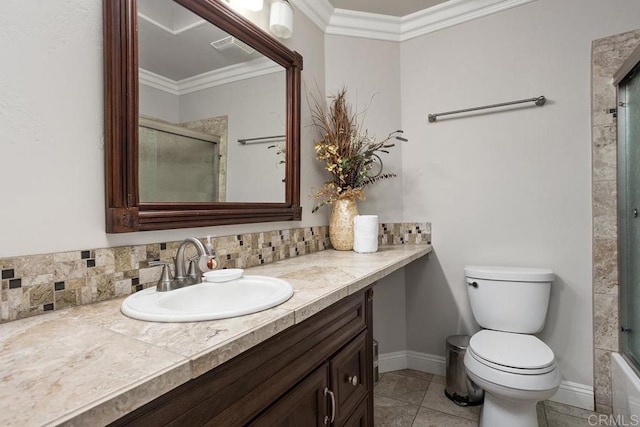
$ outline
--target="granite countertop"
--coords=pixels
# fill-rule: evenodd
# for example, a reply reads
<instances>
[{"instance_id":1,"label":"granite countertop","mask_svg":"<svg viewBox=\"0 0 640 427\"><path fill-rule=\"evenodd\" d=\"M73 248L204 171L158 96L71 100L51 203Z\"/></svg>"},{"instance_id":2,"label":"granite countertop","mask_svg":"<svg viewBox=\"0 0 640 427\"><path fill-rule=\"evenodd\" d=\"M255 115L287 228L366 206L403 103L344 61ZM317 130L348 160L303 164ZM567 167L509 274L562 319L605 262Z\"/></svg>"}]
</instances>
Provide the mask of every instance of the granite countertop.
<instances>
[{"instance_id":1,"label":"granite countertop","mask_svg":"<svg viewBox=\"0 0 640 427\"><path fill-rule=\"evenodd\" d=\"M239 354L430 252L431 245L382 246L378 252L371 254L327 250L247 269L246 274L273 276L288 280L294 287L293 297L277 307L254 314L228 319L188 323L157 323L134 320L121 314L120 308L123 298L54 312L0 325L0 426L69 425L95 425L109 423L182 384L201 375Z\"/></svg>"}]
</instances>

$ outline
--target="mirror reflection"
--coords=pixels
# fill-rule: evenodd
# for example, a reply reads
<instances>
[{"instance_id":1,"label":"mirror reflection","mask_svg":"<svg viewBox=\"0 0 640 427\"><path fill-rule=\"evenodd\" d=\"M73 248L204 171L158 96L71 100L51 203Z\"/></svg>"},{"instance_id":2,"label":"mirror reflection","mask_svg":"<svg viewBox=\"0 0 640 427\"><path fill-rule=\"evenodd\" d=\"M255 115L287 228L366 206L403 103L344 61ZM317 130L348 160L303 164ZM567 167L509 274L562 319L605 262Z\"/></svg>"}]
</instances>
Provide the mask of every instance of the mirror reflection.
<instances>
[{"instance_id":1,"label":"mirror reflection","mask_svg":"<svg viewBox=\"0 0 640 427\"><path fill-rule=\"evenodd\" d=\"M141 202L285 202L285 182L286 76L285 69L249 46L171 0L138 0L139 120L139 190Z\"/></svg>"}]
</instances>

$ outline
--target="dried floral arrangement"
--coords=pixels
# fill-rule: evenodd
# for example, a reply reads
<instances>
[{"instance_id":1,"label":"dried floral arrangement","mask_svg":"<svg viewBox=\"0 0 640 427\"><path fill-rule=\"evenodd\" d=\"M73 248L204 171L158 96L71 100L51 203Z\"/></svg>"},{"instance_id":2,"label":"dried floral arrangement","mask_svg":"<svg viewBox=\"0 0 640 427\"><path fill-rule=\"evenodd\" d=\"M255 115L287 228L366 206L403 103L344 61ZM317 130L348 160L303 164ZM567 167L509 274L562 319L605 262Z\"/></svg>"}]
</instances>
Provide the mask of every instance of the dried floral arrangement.
<instances>
[{"instance_id":1,"label":"dried floral arrangement","mask_svg":"<svg viewBox=\"0 0 640 427\"><path fill-rule=\"evenodd\" d=\"M320 140L316 142L314 146L317 159L325 162L325 169L331 173L331 179L312 195L318 202L311 212L315 212L322 207L344 197L354 197L364 201L364 188L369 185L381 180L396 177L394 172L383 173L383 163L379 153L389 153L388 149L394 146L393 140L408 141L400 135L404 132L400 130L392 132L385 138L379 141L361 126L366 112L353 111L346 98L347 90L343 87L336 95L329 97L332 99L328 111L317 99L313 99L311 107L312 124L321 134Z\"/></svg>"}]
</instances>

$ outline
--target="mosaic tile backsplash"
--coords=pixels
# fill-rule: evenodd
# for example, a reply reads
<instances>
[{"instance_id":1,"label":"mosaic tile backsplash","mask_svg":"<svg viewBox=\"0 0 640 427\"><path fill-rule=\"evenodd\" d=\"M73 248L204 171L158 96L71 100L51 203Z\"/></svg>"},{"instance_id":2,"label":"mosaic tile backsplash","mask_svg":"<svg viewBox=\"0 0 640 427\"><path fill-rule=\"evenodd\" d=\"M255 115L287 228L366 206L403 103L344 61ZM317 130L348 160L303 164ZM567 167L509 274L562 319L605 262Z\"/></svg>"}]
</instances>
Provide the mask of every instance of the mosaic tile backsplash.
<instances>
[{"instance_id":1,"label":"mosaic tile backsplash","mask_svg":"<svg viewBox=\"0 0 640 427\"><path fill-rule=\"evenodd\" d=\"M4 258L0 258L1 285L0 312L0 322L5 322L74 306L93 303L117 297L125 296L156 284L160 276L162 267L148 265L152 261L163 261L172 263L181 241L144 245L82 250L58 253ZM328 226L321 226L235 235L212 238L220 268L247 268L331 248ZM431 223L381 223L379 227L379 245L389 245L431 243ZM187 258L196 254L195 249L189 244L186 254Z\"/></svg>"}]
</instances>

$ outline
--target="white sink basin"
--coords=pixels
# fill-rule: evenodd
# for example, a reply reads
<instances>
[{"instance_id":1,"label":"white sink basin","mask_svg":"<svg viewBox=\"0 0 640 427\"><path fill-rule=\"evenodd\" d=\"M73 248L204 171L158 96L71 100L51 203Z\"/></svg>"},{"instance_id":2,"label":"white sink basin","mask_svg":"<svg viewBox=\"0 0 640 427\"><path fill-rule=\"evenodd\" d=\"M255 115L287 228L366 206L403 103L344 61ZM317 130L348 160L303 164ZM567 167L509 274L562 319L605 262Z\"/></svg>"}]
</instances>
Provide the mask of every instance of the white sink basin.
<instances>
[{"instance_id":1,"label":"white sink basin","mask_svg":"<svg viewBox=\"0 0 640 427\"><path fill-rule=\"evenodd\" d=\"M187 322L220 319L240 316L253 313L274 307L288 300L293 294L293 289L290 283L280 279L263 276L244 276L238 279L221 283L214 283L206 282L167 292L157 292L155 287L146 289L131 295L125 299L121 307L122 313L130 317L141 320L160 322Z\"/></svg>"}]
</instances>

